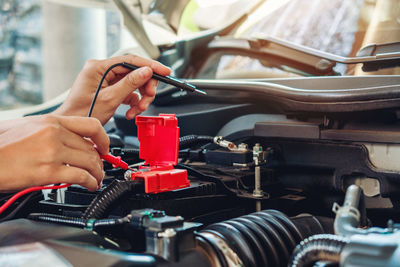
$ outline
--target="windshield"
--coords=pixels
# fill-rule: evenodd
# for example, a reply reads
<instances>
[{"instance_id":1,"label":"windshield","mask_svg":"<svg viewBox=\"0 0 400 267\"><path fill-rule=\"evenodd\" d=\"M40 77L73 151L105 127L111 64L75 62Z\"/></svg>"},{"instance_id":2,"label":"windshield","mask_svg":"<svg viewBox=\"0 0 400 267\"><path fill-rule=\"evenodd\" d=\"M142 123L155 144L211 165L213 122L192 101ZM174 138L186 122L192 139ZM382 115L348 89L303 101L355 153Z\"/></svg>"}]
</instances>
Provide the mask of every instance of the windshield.
<instances>
[{"instance_id":1,"label":"windshield","mask_svg":"<svg viewBox=\"0 0 400 267\"><path fill-rule=\"evenodd\" d=\"M355 57L360 49L370 44L379 44L400 42L400 1L396 0L293 0L269 0L256 10L237 30L234 34L235 38L252 38L262 36L279 38L287 41L344 57ZM272 62L260 64L259 60L241 55L220 55L217 61L214 54L213 61L217 68L215 77L226 78L233 78L235 71L245 71L247 74L238 78L250 77L249 71L253 70L255 79L265 74L269 77L278 76L308 75L298 70L287 69L285 65L277 67ZM361 64L337 64L334 68L336 75L400 74L399 67L370 72L364 72L361 68ZM211 70L206 67L208 79Z\"/></svg>"}]
</instances>

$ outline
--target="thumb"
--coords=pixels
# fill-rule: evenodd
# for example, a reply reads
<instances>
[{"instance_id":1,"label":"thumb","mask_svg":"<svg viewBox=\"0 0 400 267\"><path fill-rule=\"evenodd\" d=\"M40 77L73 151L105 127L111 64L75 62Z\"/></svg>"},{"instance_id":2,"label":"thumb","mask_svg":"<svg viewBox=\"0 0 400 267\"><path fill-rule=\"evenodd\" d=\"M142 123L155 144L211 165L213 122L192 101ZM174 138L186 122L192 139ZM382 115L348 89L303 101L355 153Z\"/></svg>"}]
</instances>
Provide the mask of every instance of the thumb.
<instances>
[{"instance_id":1,"label":"thumb","mask_svg":"<svg viewBox=\"0 0 400 267\"><path fill-rule=\"evenodd\" d=\"M142 86L151 79L153 73L151 68L147 67L142 67L129 73L122 79L115 84L113 85L109 89L113 90L112 91L114 96L118 99L120 103L131 93Z\"/></svg>"}]
</instances>

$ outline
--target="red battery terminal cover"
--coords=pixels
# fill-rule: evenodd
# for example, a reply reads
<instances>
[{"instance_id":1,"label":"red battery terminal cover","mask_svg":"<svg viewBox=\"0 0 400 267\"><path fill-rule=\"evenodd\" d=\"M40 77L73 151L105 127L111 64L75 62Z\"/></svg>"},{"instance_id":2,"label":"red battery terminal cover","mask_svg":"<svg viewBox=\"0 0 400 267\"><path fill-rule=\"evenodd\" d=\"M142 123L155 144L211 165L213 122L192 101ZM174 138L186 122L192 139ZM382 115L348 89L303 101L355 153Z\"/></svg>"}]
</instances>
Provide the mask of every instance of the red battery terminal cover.
<instances>
[{"instance_id":1,"label":"red battery terminal cover","mask_svg":"<svg viewBox=\"0 0 400 267\"><path fill-rule=\"evenodd\" d=\"M140 144L140 148L139 157L145 161L146 166L140 166L138 172L132 172L132 180L143 180L145 184L145 193L158 193L188 187L190 186L190 182L187 177L187 170L175 169L174 168L178 161L179 145L179 128L177 125L177 119L175 114L159 114L159 116L136 116L136 123L138 130L138 137Z\"/></svg>"}]
</instances>

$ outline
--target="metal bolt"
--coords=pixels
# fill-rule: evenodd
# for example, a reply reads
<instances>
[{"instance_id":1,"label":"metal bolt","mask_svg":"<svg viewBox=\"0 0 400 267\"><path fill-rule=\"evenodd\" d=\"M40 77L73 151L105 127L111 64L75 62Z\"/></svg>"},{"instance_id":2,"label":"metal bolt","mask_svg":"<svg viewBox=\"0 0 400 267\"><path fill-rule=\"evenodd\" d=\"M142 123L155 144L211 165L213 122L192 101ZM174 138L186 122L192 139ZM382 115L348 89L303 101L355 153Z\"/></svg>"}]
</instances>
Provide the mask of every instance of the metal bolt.
<instances>
[{"instance_id":1,"label":"metal bolt","mask_svg":"<svg viewBox=\"0 0 400 267\"><path fill-rule=\"evenodd\" d=\"M253 192L253 196L256 197L262 197L263 195L263 191L261 189L261 179L260 168L261 167L257 166L255 168L255 188Z\"/></svg>"},{"instance_id":2,"label":"metal bolt","mask_svg":"<svg viewBox=\"0 0 400 267\"><path fill-rule=\"evenodd\" d=\"M264 152L262 146L261 147L259 143L256 143L253 148L253 158L255 166L255 174L254 187L253 196L257 198L262 198L263 196L263 192L261 189L261 172L259 164L263 162L264 160ZM261 201L257 199L256 204L256 212L261 211Z\"/></svg>"},{"instance_id":3,"label":"metal bolt","mask_svg":"<svg viewBox=\"0 0 400 267\"><path fill-rule=\"evenodd\" d=\"M128 170L124 173L124 176L125 180L129 181L132 180L132 171Z\"/></svg>"},{"instance_id":4,"label":"metal bolt","mask_svg":"<svg viewBox=\"0 0 400 267\"><path fill-rule=\"evenodd\" d=\"M325 59L321 59L316 65L316 68L319 70L323 71L328 69L331 68L332 64L331 62Z\"/></svg>"}]
</instances>

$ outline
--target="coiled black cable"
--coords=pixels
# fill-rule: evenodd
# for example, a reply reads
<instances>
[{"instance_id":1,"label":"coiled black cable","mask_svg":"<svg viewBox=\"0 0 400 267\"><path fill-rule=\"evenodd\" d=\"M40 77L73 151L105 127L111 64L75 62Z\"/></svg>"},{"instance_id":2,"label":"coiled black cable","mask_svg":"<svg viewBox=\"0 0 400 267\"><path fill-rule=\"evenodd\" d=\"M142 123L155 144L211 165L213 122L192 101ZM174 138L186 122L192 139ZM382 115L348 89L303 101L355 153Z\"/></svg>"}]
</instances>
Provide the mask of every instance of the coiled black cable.
<instances>
[{"instance_id":1,"label":"coiled black cable","mask_svg":"<svg viewBox=\"0 0 400 267\"><path fill-rule=\"evenodd\" d=\"M41 213L33 213L28 216L28 219L32 219L32 220L49 222L71 226L83 228L87 226L86 225L87 220L81 218L69 217L60 215Z\"/></svg>"},{"instance_id":2,"label":"coiled black cable","mask_svg":"<svg viewBox=\"0 0 400 267\"><path fill-rule=\"evenodd\" d=\"M202 240L206 240L209 245L214 250L223 252L219 244L215 240L222 239L239 258L244 266L286 266L294 248L303 239L313 234L320 234L325 232L325 230L315 217L305 216L296 217L292 219L277 210L265 210L222 222L210 225L198 233ZM301 224L307 224L311 227L302 227ZM210 234L217 239L209 238Z\"/></svg>"},{"instance_id":3,"label":"coiled black cable","mask_svg":"<svg viewBox=\"0 0 400 267\"><path fill-rule=\"evenodd\" d=\"M129 192L136 190L143 187L143 183L135 181L125 181L115 180L109 184L103 191L96 195L96 196L92 201L82 216L83 219L90 219L92 218L97 219L104 218L107 212L110 208L112 204L119 200Z\"/></svg>"},{"instance_id":4,"label":"coiled black cable","mask_svg":"<svg viewBox=\"0 0 400 267\"><path fill-rule=\"evenodd\" d=\"M340 236L333 235L327 234L322 234L320 235L315 235L307 238L298 245L295 250L291 258L290 262L288 266L293 267L304 267L313 266L318 261L326 261L330 262L339 263L340 259L340 255L346 244L349 242L347 238Z\"/></svg>"}]
</instances>

